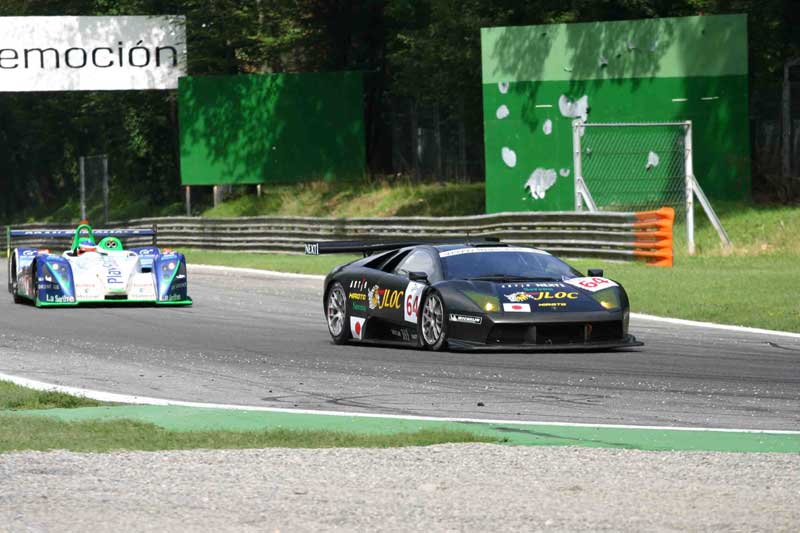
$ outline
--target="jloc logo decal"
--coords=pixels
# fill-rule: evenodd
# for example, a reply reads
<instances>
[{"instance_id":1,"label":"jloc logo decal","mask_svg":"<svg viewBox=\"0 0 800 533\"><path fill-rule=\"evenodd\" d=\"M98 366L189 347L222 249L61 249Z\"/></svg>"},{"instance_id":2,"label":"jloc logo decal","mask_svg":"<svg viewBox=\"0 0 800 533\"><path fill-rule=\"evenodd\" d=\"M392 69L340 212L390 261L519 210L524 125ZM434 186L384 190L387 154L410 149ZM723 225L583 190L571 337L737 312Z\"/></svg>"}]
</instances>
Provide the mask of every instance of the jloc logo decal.
<instances>
[{"instance_id":1,"label":"jloc logo decal","mask_svg":"<svg viewBox=\"0 0 800 533\"><path fill-rule=\"evenodd\" d=\"M512 302L522 302L530 300L537 301L554 299L559 300L568 299L573 300L578 299L578 292L554 291L547 289L545 290L530 290L506 294L505 297Z\"/></svg>"},{"instance_id":2,"label":"jloc logo decal","mask_svg":"<svg viewBox=\"0 0 800 533\"><path fill-rule=\"evenodd\" d=\"M404 319L406 322L417 323L419 311L420 299L427 285L411 281L407 286L405 292Z\"/></svg>"},{"instance_id":3,"label":"jloc logo decal","mask_svg":"<svg viewBox=\"0 0 800 533\"><path fill-rule=\"evenodd\" d=\"M350 325L352 337L358 340L361 340L363 335L363 327L365 320L364 318L354 317L350 317Z\"/></svg>"},{"instance_id":4,"label":"jloc logo decal","mask_svg":"<svg viewBox=\"0 0 800 533\"><path fill-rule=\"evenodd\" d=\"M379 287L378 285L374 285L368 292L367 296L370 309L400 309L403 295L403 291L393 290Z\"/></svg>"}]
</instances>

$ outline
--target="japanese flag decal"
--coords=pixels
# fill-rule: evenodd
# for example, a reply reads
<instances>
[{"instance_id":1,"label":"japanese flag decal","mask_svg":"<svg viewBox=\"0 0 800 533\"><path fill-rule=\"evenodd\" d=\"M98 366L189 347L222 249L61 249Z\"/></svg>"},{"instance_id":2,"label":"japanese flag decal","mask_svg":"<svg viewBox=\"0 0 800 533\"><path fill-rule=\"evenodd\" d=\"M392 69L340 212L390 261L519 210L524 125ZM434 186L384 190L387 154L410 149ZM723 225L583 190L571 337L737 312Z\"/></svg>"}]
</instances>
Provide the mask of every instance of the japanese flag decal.
<instances>
[{"instance_id":1,"label":"japanese flag decal","mask_svg":"<svg viewBox=\"0 0 800 533\"><path fill-rule=\"evenodd\" d=\"M354 339L361 340L363 335L363 325L365 320L364 318L354 317L350 316L350 320L351 334Z\"/></svg>"}]
</instances>

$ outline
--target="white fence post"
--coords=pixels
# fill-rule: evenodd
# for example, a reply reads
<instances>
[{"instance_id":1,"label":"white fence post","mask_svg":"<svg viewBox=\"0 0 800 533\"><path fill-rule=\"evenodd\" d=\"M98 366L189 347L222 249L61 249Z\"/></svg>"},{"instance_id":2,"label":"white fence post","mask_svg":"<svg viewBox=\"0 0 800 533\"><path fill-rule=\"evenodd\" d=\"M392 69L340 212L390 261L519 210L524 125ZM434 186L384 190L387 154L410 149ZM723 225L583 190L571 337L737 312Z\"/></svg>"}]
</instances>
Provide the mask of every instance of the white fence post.
<instances>
[{"instance_id":1,"label":"white fence post","mask_svg":"<svg viewBox=\"0 0 800 533\"><path fill-rule=\"evenodd\" d=\"M687 247L689 255L695 255L694 225L694 213L693 200L694 196L693 171L693 155L692 150L693 146L692 135L692 121L685 121L684 155L685 163L685 199L687 239Z\"/></svg>"}]
</instances>

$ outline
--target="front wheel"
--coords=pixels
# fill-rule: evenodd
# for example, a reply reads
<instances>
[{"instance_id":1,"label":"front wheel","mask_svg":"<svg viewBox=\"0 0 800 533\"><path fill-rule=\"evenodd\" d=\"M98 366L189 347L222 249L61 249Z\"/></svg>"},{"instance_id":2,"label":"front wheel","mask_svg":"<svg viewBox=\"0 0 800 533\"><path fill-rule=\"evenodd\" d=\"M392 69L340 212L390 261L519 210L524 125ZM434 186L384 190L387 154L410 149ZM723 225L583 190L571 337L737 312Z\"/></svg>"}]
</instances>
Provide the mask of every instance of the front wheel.
<instances>
[{"instance_id":1,"label":"front wheel","mask_svg":"<svg viewBox=\"0 0 800 533\"><path fill-rule=\"evenodd\" d=\"M332 284L327 294L325 307L326 311L326 315L329 331L335 344L344 344L351 338L348 321L347 298L343 287L341 283L337 281Z\"/></svg>"},{"instance_id":2,"label":"front wheel","mask_svg":"<svg viewBox=\"0 0 800 533\"><path fill-rule=\"evenodd\" d=\"M431 350L438 351L443 350L446 346L446 330L447 323L445 313L445 307L441 295L437 292L431 291L424 302L420 318L420 325L421 335L424 347Z\"/></svg>"},{"instance_id":3,"label":"front wheel","mask_svg":"<svg viewBox=\"0 0 800 533\"><path fill-rule=\"evenodd\" d=\"M9 270L8 275L9 279L8 286L9 292L12 294L14 303L19 304L24 303L26 300L18 294L18 282L17 277L16 266L15 253L10 256L9 261Z\"/></svg>"},{"instance_id":4,"label":"front wheel","mask_svg":"<svg viewBox=\"0 0 800 533\"><path fill-rule=\"evenodd\" d=\"M10 255L8 261L8 291L13 294L15 294L15 286L16 268L14 256L17 252L15 250L14 254Z\"/></svg>"}]
</instances>

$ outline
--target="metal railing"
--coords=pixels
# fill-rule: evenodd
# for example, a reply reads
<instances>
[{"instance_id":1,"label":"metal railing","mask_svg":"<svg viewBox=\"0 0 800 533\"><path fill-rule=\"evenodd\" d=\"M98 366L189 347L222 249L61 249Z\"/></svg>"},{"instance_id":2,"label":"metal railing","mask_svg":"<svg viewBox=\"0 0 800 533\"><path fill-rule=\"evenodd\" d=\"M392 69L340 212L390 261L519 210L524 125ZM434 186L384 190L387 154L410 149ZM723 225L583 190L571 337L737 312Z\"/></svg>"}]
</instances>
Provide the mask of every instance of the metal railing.
<instances>
[{"instance_id":1,"label":"metal railing","mask_svg":"<svg viewBox=\"0 0 800 533\"><path fill-rule=\"evenodd\" d=\"M191 248L228 251L303 253L306 241L361 239L367 240L423 238L496 237L507 243L531 245L566 257L592 257L614 259L644 258L651 262L672 260L672 210L662 210L641 213L601 212L513 212L461 217L410 217L338 219L303 217L247 217L216 219L193 217L144 218L109 224L108 228L144 228L157 227L157 241L160 246L172 248ZM13 246L39 246L42 240L17 238ZM53 228L53 224L30 224L14 227L21 229ZM134 237L127 240L127 246L150 244L146 240Z\"/></svg>"}]
</instances>

